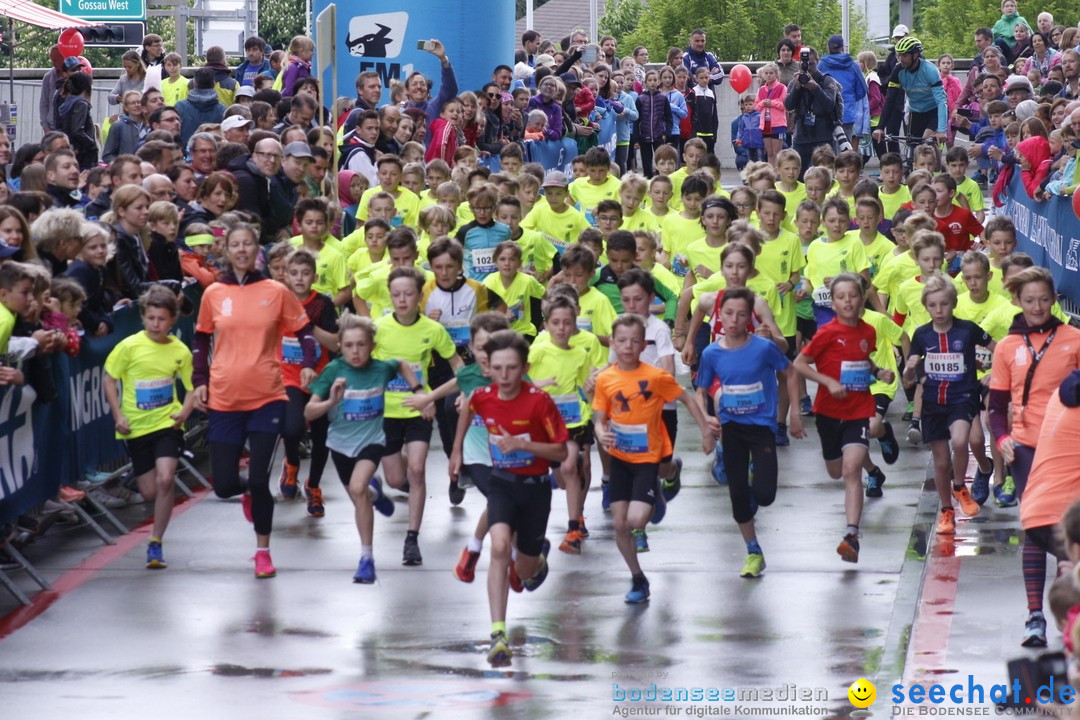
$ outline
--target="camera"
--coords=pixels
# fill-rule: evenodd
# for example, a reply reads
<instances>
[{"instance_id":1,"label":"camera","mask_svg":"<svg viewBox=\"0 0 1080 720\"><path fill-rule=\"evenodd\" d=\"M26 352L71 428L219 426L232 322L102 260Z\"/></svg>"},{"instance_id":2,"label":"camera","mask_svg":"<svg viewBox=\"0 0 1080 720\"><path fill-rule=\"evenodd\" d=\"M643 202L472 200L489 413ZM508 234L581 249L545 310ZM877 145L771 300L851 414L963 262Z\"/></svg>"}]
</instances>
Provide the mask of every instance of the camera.
<instances>
[{"instance_id":1,"label":"camera","mask_svg":"<svg viewBox=\"0 0 1080 720\"><path fill-rule=\"evenodd\" d=\"M800 84L805 84L810 81L809 66L809 60L810 54L809 49L803 48L800 53L801 67L801 72L798 77Z\"/></svg>"},{"instance_id":2,"label":"camera","mask_svg":"<svg viewBox=\"0 0 1080 720\"><path fill-rule=\"evenodd\" d=\"M1034 659L1026 657L1007 661L1008 678L1019 681L1020 693L1019 697L1011 697L1007 703L1002 703L1003 706L1018 707L1032 707L1031 703L1026 705L1025 700L1030 698L1033 704L1037 698L1039 690L1045 686L1052 688L1051 695L1067 684L1068 662L1063 652L1042 653Z\"/></svg>"}]
</instances>

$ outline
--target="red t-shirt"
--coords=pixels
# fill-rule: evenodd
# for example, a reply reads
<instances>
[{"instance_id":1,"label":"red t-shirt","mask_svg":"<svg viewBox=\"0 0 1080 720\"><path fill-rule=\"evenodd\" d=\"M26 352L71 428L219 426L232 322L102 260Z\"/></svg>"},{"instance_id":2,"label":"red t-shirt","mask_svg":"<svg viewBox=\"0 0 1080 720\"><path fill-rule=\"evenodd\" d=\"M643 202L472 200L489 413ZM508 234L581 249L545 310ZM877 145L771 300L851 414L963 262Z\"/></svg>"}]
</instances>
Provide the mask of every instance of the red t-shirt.
<instances>
[{"instance_id":1,"label":"red t-shirt","mask_svg":"<svg viewBox=\"0 0 1080 720\"><path fill-rule=\"evenodd\" d=\"M295 333L288 333L282 336L282 343L279 353L282 365L282 377L286 387L301 388L300 374L302 367L303 352ZM313 291L302 303L307 316L315 326L327 332L336 333L337 314L331 299L325 295ZM316 365L314 369L316 373L321 373L330 360L329 354L320 344L316 342Z\"/></svg>"},{"instance_id":2,"label":"red t-shirt","mask_svg":"<svg viewBox=\"0 0 1080 720\"><path fill-rule=\"evenodd\" d=\"M946 251L965 252L973 247L973 237L977 237L982 233L984 228L970 211L959 206L953 205L950 212L947 216L942 217L935 214L934 218L937 223L937 230L945 237Z\"/></svg>"},{"instance_id":3,"label":"red t-shirt","mask_svg":"<svg viewBox=\"0 0 1080 720\"><path fill-rule=\"evenodd\" d=\"M521 450L508 453L499 452L495 440L506 432L538 443L561 443L567 441L568 433L560 412L549 394L524 381L517 397L510 400L500 400L497 386L491 385L474 390L469 402L469 409L481 418L489 433L489 448L491 453L492 467L525 476L533 476L547 473L551 466L550 461Z\"/></svg>"},{"instance_id":4,"label":"red t-shirt","mask_svg":"<svg viewBox=\"0 0 1080 720\"><path fill-rule=\"evenodd\" d=\"M854 327L843 324L834 319L818 329L812 339L800 352L813 360L818 372L840 381L847 389L847 396L839 400L823 387L818 388L814 404L814 412L834 419L847 420L867 419L873 417L876 411L873 397L868 389L874 381L871 371L870 357L876 346L877 338L875 328L862 320Z\"/></svg>"}]
</instances>

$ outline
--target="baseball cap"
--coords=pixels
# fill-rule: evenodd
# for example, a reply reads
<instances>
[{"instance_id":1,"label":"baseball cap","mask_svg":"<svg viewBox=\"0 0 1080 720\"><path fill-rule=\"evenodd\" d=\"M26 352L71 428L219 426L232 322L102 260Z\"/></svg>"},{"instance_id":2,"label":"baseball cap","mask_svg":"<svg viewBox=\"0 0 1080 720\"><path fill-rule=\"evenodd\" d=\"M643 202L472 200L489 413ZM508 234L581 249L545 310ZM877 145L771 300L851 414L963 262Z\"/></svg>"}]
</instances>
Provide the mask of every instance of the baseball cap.
<instances>
[{"instance_id":1,"label":"baseball cap","mask_svg":"<svg viewBox=\"0 0 1080 720\"><path fill-rule=\"evenodd\" d=\"M828 40L828 48L831 50L842 50L844 46L844 40L843 35L835 34L830 36Z\"/></svg>"},{"instance_id":2,"label":"baseball cap","mask_svg":"<svg viewBox=\"0 0 1080 720\"><path fill-rule=\"evenodd\" d=\"M547 66L554 66L555 62L553 56L549 54L546 53L538 55L535 62L536 67Z\"/></svg>"},{"instance_id":3,"label":"baseball cap","mask_svg":"<svg viewBox=\"0 0 1080 720\"><path fill-rule=\"evenodd\" d=\"M307 143L300 141L294 141L285 146L284 151L284 157L294 157L311 159L313 157Z\"/></svg>"},{"instance_id":4,"label":"baseball cap","mask_svg":"<svg viewBox=\"0 0 1080 720\"><path fill-rule=\"evenodd\" d=\"M893 29L891 37L894 38L898 38L903 37L910 34L910 30L907 25L902 24L898 24Z\"/></svg>"},{"instance_id":5,"label":"baseball cap","mask_svg":"<svg viewBox=\"0 0 1080 720\"><path fill-rule=\"evenodd\" d=\"M81 69L82 65L77 57L66 57L62 64L62 70L69 72L79 70Z\"/></svg>"},{"instance_id":6,"label":"baseball cap","mask_svg":"<svg viewBox=\"0 0 1080 720\"><path fill-rule=\"evenodd\" d=\"M1013 90L1025 90L1029 93L1034 93L1033 87L1029 79L1022 75L1010 75L1006 81L1004 91L1006 94Z\"/></svg>"},{"instance_id":7,"label":"baseball cap","mask_svg":"<svg viewBox=\"0 0 1080 720\"><path fill-rule=\"evenodd\" d=\"M245 118L240 115L233 115L224 119L221 124L221 131L226 131L252 125L253 121Z\"/></svg>"},{"instance_id":8,"label":"baseball cap","mask_svg":"<svg viewBox=\"0 0 1080 720\"><path fill-rule=\"evenodd\" d=\"M564 84L576 84L581 85L581 80L577 74L572 71L568 71L563 73L558 77L563 81Z\"/></svg>"},{"instance_id":9,"label":"baseball cap","mask_svg":"<svg viewBox=\"0 0 1080 720\"><path fill-rule=\"evenodd\" d=\"M557 170L550 170L545 175L542 185L542 187L556 187L567 188L569 184L569 180L564 172Z\"/></svg>"},{"instance_id":10,"label":"baseball cap","mask_svg":"<svg viewBox=\"0 0 1080 720\"><path fill-rule=\"evenodd\" d=\"M244 85L237 88L235 93L235 97L254 97L255 91L253 86Z\"/></svg>"}]
</instances>

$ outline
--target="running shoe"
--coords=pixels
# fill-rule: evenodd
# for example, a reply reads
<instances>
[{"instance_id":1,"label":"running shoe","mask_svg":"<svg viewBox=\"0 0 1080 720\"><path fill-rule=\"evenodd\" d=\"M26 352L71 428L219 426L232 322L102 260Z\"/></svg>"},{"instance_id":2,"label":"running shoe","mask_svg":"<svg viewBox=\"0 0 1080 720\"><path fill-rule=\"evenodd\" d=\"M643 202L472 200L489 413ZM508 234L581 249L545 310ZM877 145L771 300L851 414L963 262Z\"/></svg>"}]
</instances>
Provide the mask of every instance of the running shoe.
<instances>
[{"instance_id":1,"label":"running shoe","mask_svg":"<svg viewBox=\"0 0 1080 720\"><path fill-rule=\"evenodd\" d=\"M809 416L813 415L813 402L808 394L800 399L800 414L804 416Z\"/></svg>"},{"instance_id":2,"label":"running shoe","mask_svg":"<svg viewBox=\"0 0 1080 720\"><path fill-rule=\"evenodd\" d=\"M242 494L241 499L242 510L245 518L249 523L253 523L252 497L249 491Z\"/></svg>"},{"instance_id":3,"label":"running shoe","mask_svg":"<svg viewBox=\"0 0 1080 720\"><path fill-rule=\"evenodd\" d=\"M511 663L512 654L506 636L504 632L491 633L491 647L487 656L487 660L492 667L508 667Z\"/></svg>"},{"instance_id":4,"label":"running shoe","mask_svg":"<svg viewBox=\"0 0 1080 720\"><path fill-rule=\"evenodd\" d=\"M965 486L958 489L954 487L952 494L955 501L959 506L962 513L966 516L970 517L978 514L980 510L980 505L973 498L968 488Z\"/></svg>"},{"instance_id":5,"label":"running shoe","mask_svg":"<svg viewBox=\"0 0 1080 720\"><path fill-rule=\"evenodd\" d=\"M723 460L723 451L721 443L717 441L714 457L714 462L711 471L712 476L716 483L727 486L728 482Z\"/></svg>"},{"instance_id":6,"label":"running shoe","mask_svg":"<svg viewBox=\"0 0 1080 720\"><path fill-rule=\"evenodd\" d=\"M458 562L453 571L455 576L461 581L467 583L473 583L475 576L475 568L480 556L480 552L470 551L466 546L462 551Z\"/></svg>"},{"instance_id":7,"label":"running shoe","mask_svg":"<svg viewBox=\"0 0 1080 720\"><path fill-rule=\"evenodd\" d=\"M915 406L914 401L909 401L906 409L902 417L902 422L908 422L912 421L914 414L914 408Z\"/></svg>"},{"instance_id":8,"label":"running shoe","mask_svg":"<svg viewBox=\"0 0 1080 720\"><path fill-rule=\"evenodd\" d=\"M564 539L558 548L565 553L579 555L581 552L583 536L580 530L571 530L567 532Z\"/></svg>"},{"instance_id":9,"label":"running shoe","mask_svg":"<svg viewBox=\"0 0 1080 720\"><path fill-rule=\"evenodd\" d=\"M955 511L951 508L943 508L940 513L936 528L936 534L947 534L951 535L955 533Z\"/></svg>"},{"instance_id":10,"label":"running shoe","mask_svg":"<svg viewBox=\"0 0 1080 720\"><path fill-rule=\"evenodd\" d=\"M749 553L746 558L744 564L740 573L740 577L745 578L756 578L761 577L762 573L766 566L763 553Z\"/></svg>"},{"instance_id":11,"label":"running shoe","mask_svg":"<svg viewBox=\"0 0 1080 720\"><path fill-rule=\"evenodd\" d=\"M856 535L849 533L846 534L837 548L837 552L843 561L857 564L860 550L858 539Z\"/></svg>"},{"instance_id":12,"label":"running shoe","mask_svg":"<svg viewBox=\"0 0 1080 720\"><path fill-rule=\"evenodd\" d=\"M601 487L602 495L602 508L605 512L610 510L610 480L602 479Z\"/></svg>"},{"instance_id":13,"label":"running shoe","mask_svg":"<svg viewBox=\"0 0 1080 720\"><path fill-rule=\"evenodd\" d=\"M894 464L897 460L899 456L899 446L895 436L893 428L891 424L888 420L883 420L883 435L878 441L884 461L888 464Z\"/></svg>"},{"instance_id":14,"label":"running shoe","mask_svg":"<svg viewBox=\"0 0 1080 720\"><path fill-rule=\"evenodd\" d=\"M1031 611L1026 621L1024 634L1021 645L1025 647L1037 647L1041 648L1047 646L1046 629L1047 622L1042 611Z\"/></svg>"},{"instance_id":15,"label":"running shoe","mask_svg":"<svg viewBox=\"0 0 1080 720\"><path fill-rule=\"evenodd\" d=\"M990 495L989 483L993 474L993 470L984 473L981 469L977 469L971 487L971 495L975 502L981 506L985 504Z\"/></svg>"},{"instance_id":16,"label":"running shoe","mask_svg":"<svg viewBox=\"0 0 1080 720\"><path fill-rule=\"evenodd\" d=\"M879 468L874 468L876 469L868 474L865 492L867 498L879 498L883 496L883 492L882 487L885 483L886 477L885 473Z\"/></svg>"},{"instance_id":17,"label":"running shoe","mask_svg":"<svg viewBox=\"0 0 1080 720\"><path fill-rule=\"evenodd\" d=\"M353 582L359 584L373 584L376 579L375 565L372 557L361 557L357 571L354 576Z\"/></svg>"},{"instance_id":18,"label":"running shoe","mask_svg":"<svg viewBox=\"0 0 1080 720\"><path fill-rule=\"evenodd\" d=\"M634 529L631 533L635 546L636 552L640 554L641 553L649 552L649 548L647 535L645 531L641 529Z\"/></svg>"},{"instance_id":19,"label":"running shoe","mask_svg":"<svg viewBox=\"0 0 1080 720\"><path fill-rule=\"evenodd\" d=\"M666 515L667 507L667 503L663 500L662 496L655 498L654 507L654 511L650 522L653 524L660 524Z\"/></svg>"},{"instance_id":20,"label":"running shoe","mask_svg":"<svg viewBox=\"0 0 1080 720\"><path fill-rule=\"evenodd\" d=\"M282 497L289 500L297 498L298 493L298 478L299 466L292 465L285 461L283 465L279 486Z\"/></svg>"},{"instance_id":21,"label":"running shoe","mask_svg":"<svg viewBox=\"0 0 1080 720\"><path fill-rule=\"evenodd\" d=\"M418 544L418 540L415 536L407 535L404 544L402 564L406 566L417 566L422 565L422 558Z\"/></svg>"},{"instance_id":22,"label":"running shoe","mask_svg":"<svg viewBox=\"0 0 1080 720\"><path fill-rule=\"evenodd\" d=\"M648 601L650 596L649 581L643 577L639 580L632 580L632 585L631 589L625 596L625 602L628 604L640 604Z\"/></svg>"},{"instance_id":23,"label":"running shoe","mask_svg":"<svg viewBox=\"0 0 1080 720\"><path fill-rule=\"evenodd\" d=\"M995 486L994 490L995 498L999 508L1011 507L1017 505L1017 501L1015 497L1015 484L1011 475L1006 477L1004 483L1000 486Z\"/></svg>"},{"instance_id":24,"label":"running shoe","mask_svg":"<svg viewBox=\"0 0 1080 720\"><path fill-rule=\"evenodd\" d=\"M313 517L324 517L324 502L321 488L313 488L305 484L305 493L307 500L307 514Z\"/></svg>"},{"instance_id":25,"label":"running shoe","mask_svg":"<svg viewBox=\"0 0 1080 720\"><path fill-rule=\"evenodd\" d=\"M515 562L511 558L508 571L508 579L510 588L516 593L521 593L523 590L523 585L521 580L516 571Z\"/></svg>"},{"instance_id":26,"label":"running shoe","mask_svg":"<svg viewBox=\"0 0 1080 720\"><path fill-rule=\"evenodd\" d=\"M579 529L583 538L589 538L589 532L585 524L585 517L581 515L578 519L579 525Z\"/></svg>"},{"instance_id":27,"label":"running shoe","mask_svg":"<svg viewBox=\"0 0 1080 720\"><path fill-rule=\"evenodd\" d=\"M269 549L261 549L256 552L254 559L255 565L255 577L258 579L263 579L275 577L276 571L272 562Z\"/></svg>"},{"instance_id":28,"label":"running shoe","mask_svg":"<svg viewBox=\"0 0 1080 720\"><path fill-rule=\"evenodd\" d=\"M676 497L681 489L681 475L683 467L683 462L681 458L677 456L672 461L675 467L675 472L671 478L663 480L662 485L662 494L665 501L671 501Z\"/></svg>"},{"instance_id":29,"label":"running shoe","mask_svg":"<svg viewBox=\"0 0 1080 720\"><path fill-rule=\"evenodd\" d=\"M461 504L465 496L465 490L459 486L458 481L451 480L449 484L449 498L452 505L457 506Z\"/></svg>"},{"instance_id":30,"label":"running shoe","mask_svg":"<svg viewBox=\"0 0 1080 720\"><path fill-rule=\"evenodd\" d=\"M149 569L165 569L167 565L163 557L163 553L162 544L157 541L150 541L147 547L147 556L146 567Z\"/></svg>"},{"instance_id":31,"label":"running shoe","mask_svg":"<svg viewBox=\"0 0 1080 720\"><path fill-rule=\"evenodd\" d=\"M98 487L90 491L91 497L101 505L110 509L114 509L126 506L127 502L122 499L107 492L102 488ZM58 495L59 499L65 502L78 502L84 498L85 494L72 488L66 486L62 486ZM76 499L67 499L73 496L77 491L80 496Z\"/></svg>"},{"instance_id":32,"label":"running shoe","mask_svg":"<svg viewBox=\"0 0 1080 720\"><path fill-rule=\"evenodd\" d=\"M907 439L910 444L916 446L922 444L921 422L917 418L912 420L907 431Z\"/></svg>"},{"instance_id":33,"label":"running shoe","mask_svg":"<svg viewBox=\"0 0 1080 720\"><path fill-rule=\"evenodd\" d=\"M779 422L775 435L775 445L778 447L790 446L790 439L787 430L787 425Z\"/></svg>"},{"instance_id":34,"label":"running shoe","mask_svg":"<svg viewBox=\"0 0 1080 720\"><path fill-rule=\"evenodd\" d=\"M61 501L71 503L81 502L86 496L85 492L76 488L66 485L62 485L59 490L57 496ZM95 499L107 507L118 507L127 504L123 499L107 493L103 488L98 488L93 491ZM118 501L118 504L109 504L113 501Z\"/></svg>"},{"instance_id":35,"label":"running shoe","mask_svg":"<svg viewBox=\"0 0 1080 720\"><path fill-rule=\"evenodd\" d=\"M381 481L378 477L374 477L370 480L369 485L376 493L376 498L373 503L375 510L387 517L394 515L395 506L393 501L383 493Z\"/></svg>"},{"instance_id":36,"label":"running shoe","mask_svg":"<svg viewBox=\"0 0 1080 720\"><path fill-rule=\"evenodd\" d=\"M550 551L551 546L549 541L545 539L543 545L540 556L540 564L538 570L532 577L522 580L522 585L526 591L533 592L541 586L548 575L548 569L547 556Z\"/></svg>"}]
</instances>

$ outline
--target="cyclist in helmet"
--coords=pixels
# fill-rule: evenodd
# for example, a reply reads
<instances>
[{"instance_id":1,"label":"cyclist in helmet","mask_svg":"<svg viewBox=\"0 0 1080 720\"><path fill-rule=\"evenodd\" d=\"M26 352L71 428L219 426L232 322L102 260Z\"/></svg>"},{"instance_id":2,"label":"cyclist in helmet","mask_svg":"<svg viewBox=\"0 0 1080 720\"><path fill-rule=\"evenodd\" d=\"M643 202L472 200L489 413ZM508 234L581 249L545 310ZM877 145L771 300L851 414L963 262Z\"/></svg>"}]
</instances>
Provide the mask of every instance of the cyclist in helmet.
<instances>
[{"instance_id":1,"label":"cyclist in helmet","mask_svg":"<svg viewBox=\"0 0 1080 720\"><path fill-rule=\"evenodd\" d=\"M909 135L919 137L932 137L940 143L945 143L948 118L947 100L938 68L922 58L923 45L915 36L909 35L897 41L895 48L899 61L890 78L886 103L879 126L893 132L899 127L904 111L904 98L905 92L910 110ZM873 132L874 140L881 142L883 130L879 129Z\"/></svg>"}]
</instances>

